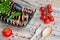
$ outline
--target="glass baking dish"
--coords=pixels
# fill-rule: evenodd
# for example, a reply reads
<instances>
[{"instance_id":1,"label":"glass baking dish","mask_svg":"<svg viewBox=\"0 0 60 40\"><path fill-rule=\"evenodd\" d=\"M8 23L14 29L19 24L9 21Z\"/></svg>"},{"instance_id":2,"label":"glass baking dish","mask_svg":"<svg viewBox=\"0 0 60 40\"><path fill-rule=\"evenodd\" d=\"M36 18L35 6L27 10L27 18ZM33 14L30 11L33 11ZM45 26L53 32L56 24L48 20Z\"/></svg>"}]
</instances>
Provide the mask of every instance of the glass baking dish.
<instances>
[{"instance_id":1,"label":"glass baking dish","mask_svg":"<svg viewBox=\"0 0 60 40\"><path fill-rule=\"evenodd\" d=\"M25 28L32 18L34 14L36 11L36 9L33 6L31 6L28 4L19 0L18 2L17 0L13 0L12 2L16 3L18 6L20 6L26 10L27 7L29 9L33 8L33 11L31 15L29 13L28 16L29 18L28 18L28 21L24 21L24 25L20 27ZM16 21L17 22L17 20L15 20L15 18L8 19L10 18L10 16L9 17L8 16L6 21L6 17L7 15L5 15L3 14L3 15L1 15L2 12L0 13L0 20L4 23L6 24L11 25L15 27L16 26L19 27L20 25L17 25L15 24L13 25L13 22ZM15 11L17 12L18 11L13 8L13 13ZM19 22L18 24L20 23L20 21ZM15 6L12 6L15 7ZM21 13L22 16L22 13ZM24 16L25 17L26 15ZM24 12L25 13L25 12ZM27 12L26 12L27 13ZM15 14L14 15L15 15ZM20 17L21 18L21 17ZM21 19L20 20L21 20ZM5 21L4 20L5 20ZM12 23L12 24L11 24ZM21 25L22 25L22 24Z\"/></svg>"}]
</instances>

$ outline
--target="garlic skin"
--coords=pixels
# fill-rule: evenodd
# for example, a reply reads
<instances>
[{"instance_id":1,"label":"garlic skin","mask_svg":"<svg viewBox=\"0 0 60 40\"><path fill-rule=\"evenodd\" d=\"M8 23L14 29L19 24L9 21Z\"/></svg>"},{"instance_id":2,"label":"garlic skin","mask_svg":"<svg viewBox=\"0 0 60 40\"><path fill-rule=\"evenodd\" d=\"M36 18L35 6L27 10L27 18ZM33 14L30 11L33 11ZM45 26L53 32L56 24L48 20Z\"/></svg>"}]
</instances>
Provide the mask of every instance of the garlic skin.
<instances>
[{"instance_id":1,"label":"garlic skin","mask_svg":"<svg viewBox=\"0 0 60 40\"><path fill-rule=\"evenodd\" d=\"M52 27L48 27L43 31L42 36L44 37L48 37L52 32Z\"/></svg>"}]
</instances>

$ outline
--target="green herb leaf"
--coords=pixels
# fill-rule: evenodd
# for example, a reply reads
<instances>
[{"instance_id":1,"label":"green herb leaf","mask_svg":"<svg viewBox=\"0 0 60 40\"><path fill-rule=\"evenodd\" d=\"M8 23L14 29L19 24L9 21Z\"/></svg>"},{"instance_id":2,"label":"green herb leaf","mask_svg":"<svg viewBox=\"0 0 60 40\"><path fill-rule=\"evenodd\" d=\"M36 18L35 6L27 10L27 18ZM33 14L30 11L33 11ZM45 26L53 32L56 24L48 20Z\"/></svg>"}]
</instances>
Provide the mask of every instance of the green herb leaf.
<instances>
[{"instance_id":1,"label":"green herb leaf","mask_svg":"<svg viewBox=\"0 0 60 40\"><path fill-rule=\"evenodd\" d=\"M0 8L4 8L4 7L3 3L0 3Z\"/></svg>"},{"instance_id":2,"label":"green herb leaf","mask_svg":"<svg viewBox=\"0 0 60 40\"><path fill-rule=\"evenodd\" d=\"M20 16L21 14L21 12L17 12L14 14L12 13L13 16Z\"/></svg>"},{"instance_id":3,"label":"green herb leaf","mask_svg":"<svg viewBox=\"0 0 60 40\"><path fill-rule=\"evenodd\" d=\"M12 19L13 17L13 15L12 15L7 19ZM14 14L14 12L11 13Z\"/></svg>"},{"instance_id":4,"label":"green herb leaf","mask_svg":"<svg viewBox=\"0 0 60 40\"><path fill-rule=\"evenodd\" d=\"M11 16L8 18L11 19L16 16L20 16L21 14L21 12L15 12L17 13L12 12Z\"/></svg>"},{"instance_id":5,"label":"green herb leaf","mask_svg":"<svg viewBox=\"0 0 60 40\"><path fill-rule=\"evenodd\" d=\"M5 0L0 0L1 2L5 2Z\"/></svg>"}]
</instances>

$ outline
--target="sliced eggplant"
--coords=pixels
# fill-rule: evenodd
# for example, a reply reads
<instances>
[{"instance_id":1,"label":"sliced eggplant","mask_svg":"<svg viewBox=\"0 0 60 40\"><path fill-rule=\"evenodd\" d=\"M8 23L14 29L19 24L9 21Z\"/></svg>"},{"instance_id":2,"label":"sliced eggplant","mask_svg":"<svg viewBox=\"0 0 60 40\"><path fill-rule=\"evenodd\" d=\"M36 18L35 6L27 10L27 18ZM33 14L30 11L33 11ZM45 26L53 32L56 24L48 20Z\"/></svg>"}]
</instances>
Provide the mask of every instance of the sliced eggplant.
<instances>
[{"instance_id":1,"label":"sliced eggplant","mask_svg":"<svg viewBox=\"0 0 60 40\"><path fill-rule=\"evenodd\" d=\"M13 9L17 11L22 12L23 7L22 7L18 4L13 2L11 5ZM24 13L32 14L33 10L33 9L24 8Z\"/></svg>"},{"instance_id":2,"label":"sliced eggplant","mask_svg":"<svg viewBox=\"0 0 60 40\"><path fill-rule=\"evenodd\" d=\"M10 20L10 24L13 25L13 20Z\"/></svg>"},{"instance_id":3,"label":"sliced eggplant","mask_svg":"<svg viewBox=\"0 0 60 40\"><path fill-rule=\"evenodd\" d=\"M4 23L4 17L6 17L6 15L3 15L1 18L1 19Z\"/></svg>"},{"instance_id":4,"label":"sliced eggplant","mask_svg":"<svg viewBox=\"0 0 60 40\"><path fill-rule=\"evenodd\" d=\"M8 18L4 17L4 22L8 22L5 20Z\"/></svg>"},{"instance_id":5,"label":"sliced eggplant","mask_svg":"<svg viewBox=\"0 0 60 40\"><path fill-rule=\"evenodd\" d=\"M1 21L3 21L4 15L1 15Z\"/></svg>"},{"instance_id":6,"label":"sliced eggplant","mask_svg":"<svg viewBox=\"0 0 60 40\"><path fill-rule=\"evenodd\" d=\"M16 25L16 20L13 20L13 25Z\"/></svg>"},{"instance_id":7,"label":"sliced eggplant","mask_svg":"<svg viewBox=\"0 0 60 40\"><path fill-rule=\"evenodd\" d=\"M20 21L20 17L19 15L16 25L18 26Z\"/></svg>"},{"instance_id":8,"label":"sliced eggplant","mask_svg":"<svg viewBox=\"0 0 60 40\"><path fill-rule=\"evenodd\" d=\"M21 28L23 28L21 27L25 24L23 22L19 22L20 29Z\"/></svg>"},{"instance_id":9,"label":"sliced eggplant","mask_svg":"<svg viewBox=\"0 0 60 40\"><path fill-rule=\"evenodd\" d=\"M19 21L17 21L16 25L18 26L19 25Z\"/></svg>"},{"instance_id":10,"label":"sliced eggplant","mask_svg":"<svg viewBox=\"0 0 60 40\"><path fill-rule=\"evenodd\" d=\"M14 10L22 12L22 7L16 3L15 2L13 6L12 6Z\"/></svg>"},{"instance_id":11,"label":"sliced eggplant","mask_svg":"<svg viewBox=\"0 0 60 40\"><path fill-rule=\"evenodd\" d=\"M7 23L10 24L10 20L8 19L7 18Z\"/></svg>"},{"instance_id":12,"label":"sliced eggplant","mask_svg":"<svg viewBox=\"0 0 60 40\"><path fill-rule=\"evenodd\" d=\"M7 20L8 22L7 18L8 20L8 16L7 16L5 17L4 18L4 22L8 23Z\"/></svg>"}]
</instances>

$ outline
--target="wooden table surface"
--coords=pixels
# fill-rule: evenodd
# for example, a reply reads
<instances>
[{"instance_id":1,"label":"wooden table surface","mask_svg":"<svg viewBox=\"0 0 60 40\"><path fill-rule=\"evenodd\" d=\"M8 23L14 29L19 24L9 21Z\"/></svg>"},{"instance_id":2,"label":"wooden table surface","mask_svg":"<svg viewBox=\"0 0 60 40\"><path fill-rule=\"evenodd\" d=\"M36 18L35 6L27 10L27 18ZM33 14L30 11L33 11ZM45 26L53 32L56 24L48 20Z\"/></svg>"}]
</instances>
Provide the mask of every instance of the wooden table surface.
<instances>
[{"instance_id":1,"label":"wooden table surface","mask_svg":"<svg viewBox=\"0 0 60 40\"><path fill-rule=\"evenodd\" d=\"M44 24L44 22L40 19L41 13L37 8L36 12L33 17L29 23L26 27L27 28L21 29L19 29L4 23L3 24L0 20L0 40L38 40L40 38L41 34L40 35L41 31L45 28L43 27L47 27L48 25L52 27L53 29L53 30L52 34L48 37L43 39L44 40L60 40L60 7L59 3L60 5L60 0L24 0L36 6L36 8L42 6L46 6L48 4L52 4L53 8L53 13L52 13L55 19L55 21L49 24ZM13 34L12 37L11 37L8 39L4 37L3 38L1 31L2 33L3 28L6 28L4 27L9 27L13 30ZM19 0L14 0L16 3L26 5L25 3L23 4L24 3ZM35 37L36 32L37 34ZM35 8L35 7L34 6L34 8Z\"/></svg>"}]
</instances>

